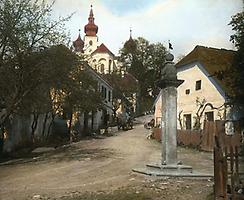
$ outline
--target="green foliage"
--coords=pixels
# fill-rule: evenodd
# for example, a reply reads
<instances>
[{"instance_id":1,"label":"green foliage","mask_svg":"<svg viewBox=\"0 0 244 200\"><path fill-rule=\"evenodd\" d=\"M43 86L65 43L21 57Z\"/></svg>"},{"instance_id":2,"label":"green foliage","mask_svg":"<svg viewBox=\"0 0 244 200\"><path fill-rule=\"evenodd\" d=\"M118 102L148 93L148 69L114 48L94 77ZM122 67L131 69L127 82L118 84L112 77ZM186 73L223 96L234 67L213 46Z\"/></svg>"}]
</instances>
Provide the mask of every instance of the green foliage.
<instances>
[{"instance_id":1,"label":"green foliage","mask_svg":"<svg viewBox=\"0 0 244 200\"><path fill-rule=\"evenodd\" d=\"M232 79L234 80L233 89L235 92L234 101L238 103L243 103L244 93L243 87L244 83L244 11L242 12L235 14L237 15L232 16L232 21L228 24L231 25L233 30L235 31L235 34L231 35L231 36L230 40L234 43L237 49L237 52L234 63L234 69L232 73L231 73L227 71L226 74L228 78L228 74L233 74L236 76Z\"/></svg>"},{"instance_id":2,"label":"green foliage","mask_svg":"<svg viewBox=\"0 0 244 200\"><path fill-rule=\"evenodd\" d=\"M1 94L0 101L5 111L0 120L1 126L10 114L16 113L29 115L31 113L39 113L56 112L61 110L68 105L69 110L93 110L99 106L100 102L100 97L96 89L96 84L88 74L86 70L81 69L81 65L84 65L83 60L64 45L68 39L65 33L64 24L70 17L62 18L55 20L51 18L51 13L53 4L46 4L45 1L13 0L2 0L0 4L0 88Z\"/></svg>"},{"instance_id":3,"label":"green foliage","mask_svg":"<svg viewBox=\"0 0 244 200\"><path fill-rule=\"evenodd\" d=\"M160 77L160 72L165 60L166 48L160 43L151 43L145 39L140 37L132 41L132 40L127 41L124 47L120 51L120 60L125 68L125 70L132 74L139 82L139 104L143 104L143 102L148 102L148 100L144 100L148 98L148 97L152 99L158 94L158 89L155 84L156 80ZM141 105L141 112L148 108L144 108L144 105ZM133 43L129 45L128 42Z\"/></svg>"},{"instance_id":4,"label":"green foliage","mask_svg":"<svg viewBox=\"0 0 244 200\"><path fill-rule=\"evenodd\" d=\"M6 109L5 115L0 120L1 124L11 113L26 109L31 110L31 102L35 108L37 105L37 99L40 101L49 97L48 92L42 92L48 87L50 87L50 83L53 77L56 77L53 66L54 57L62 60L61 55L56 54L52 46L64 43L67 39L63 27L63 23L70 18L61 18L56 21L51 19L52 4L48 5L45 1L13 0L2 0L0 4L0 76L0 83L1 99ZM32 99L38 95L39 98ZM63 60L68 58L66 56ZM68 60L64 65L67 64Z\"/></svg>"},{"instance_id":5,"label":"green foliage","mask_svg":"<svg viewBox=\"0 0 244 200\"><path fill-rule=\"evenodd\" d=\"M88 69L84 68L84 70L77 66L76 70L72 71L72 77L69 83L64 89L65 94L64 101L64 107L70 111L70 112L77 111L85 112L95 111L100 108L102 107L102 98L98 90L97 83L94 79L89 73Z\"/></svg>"}]
</instances>

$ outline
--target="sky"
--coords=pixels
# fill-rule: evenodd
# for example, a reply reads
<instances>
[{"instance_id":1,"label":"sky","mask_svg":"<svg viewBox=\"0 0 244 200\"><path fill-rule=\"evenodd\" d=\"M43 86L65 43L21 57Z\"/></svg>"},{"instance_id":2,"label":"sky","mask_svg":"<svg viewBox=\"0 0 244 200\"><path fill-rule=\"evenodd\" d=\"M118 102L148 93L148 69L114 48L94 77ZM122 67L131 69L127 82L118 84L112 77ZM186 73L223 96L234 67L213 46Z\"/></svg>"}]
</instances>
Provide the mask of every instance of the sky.
<instances>
[{"instance_id":1,"label":"sky","mask_svg":"<svg viewBox=\"0 0 244 200\"><path fill-rule=\"evenodd\" d=\"M197 45L201 45L211 47L230 49L234 49L234 45L229 40L230 36L233 32L228 24L231 20L231 16L243 10L242 0L56 0L53 11L55 16L65 16L74 13L70 21L66 23L66 27L69 32L73 42L77 37L81 28L81 35L84 36L84 27L87 23L91 3L93 6L93 10L95 19L95 23L98 27L98 34L99 42L105 44L116 56L120 48L122 48L124 43L129 37L131 26L133 38L143 37L152 43L162 42L167 48L169 39L174 48L172 52L176 58L187 54Z\"/></svg>"}]
</instances>

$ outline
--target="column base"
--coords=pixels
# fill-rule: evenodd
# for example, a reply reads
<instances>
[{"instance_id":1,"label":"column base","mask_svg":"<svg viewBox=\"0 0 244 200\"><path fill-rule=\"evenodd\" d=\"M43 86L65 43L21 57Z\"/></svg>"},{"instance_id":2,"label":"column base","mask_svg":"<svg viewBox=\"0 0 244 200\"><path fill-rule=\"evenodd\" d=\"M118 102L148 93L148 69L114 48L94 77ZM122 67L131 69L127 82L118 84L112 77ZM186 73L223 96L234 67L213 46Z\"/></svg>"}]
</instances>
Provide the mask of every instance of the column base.
<instances>
[{"instance_id":1,"label":"column base","mask_svg":"<svg viewBox=\"0 0 244 200\"><path fill-rule=\"evenodd\" d=\"M191 166L185 165L170 164L166 165L154 164L148 164L147 163L146 168L138 169L134 169L131 171L138 173L151 176L155 176L176 177L187 177L206 178L211 178L214 176L211 174L205 174L193 172L193 170Z\"/></svg>"}]
</instances>

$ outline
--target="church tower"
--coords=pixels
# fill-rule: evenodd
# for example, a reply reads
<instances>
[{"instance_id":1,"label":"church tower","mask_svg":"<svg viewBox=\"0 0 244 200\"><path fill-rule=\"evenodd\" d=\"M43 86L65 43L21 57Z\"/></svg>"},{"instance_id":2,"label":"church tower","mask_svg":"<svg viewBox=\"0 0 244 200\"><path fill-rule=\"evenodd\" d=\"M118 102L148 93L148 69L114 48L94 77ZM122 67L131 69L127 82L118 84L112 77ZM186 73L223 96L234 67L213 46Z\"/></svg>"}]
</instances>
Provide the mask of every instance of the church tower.
<instances>
[{"instance_id":1,"label":"church tower","mask_svg":"<svg viewBox=\"0 0 244 200\"><path fill-rule=\"evenodd\" d=\"M85 34L84 39L84 53L86 54L90 54L96 50L98 46L98 36L97 38L98 27L94 22L94 16L92 6L91 4L90 15L89 13L88 23L89 24L85 25L84 30Z\"/></svg>"}]
</instances>

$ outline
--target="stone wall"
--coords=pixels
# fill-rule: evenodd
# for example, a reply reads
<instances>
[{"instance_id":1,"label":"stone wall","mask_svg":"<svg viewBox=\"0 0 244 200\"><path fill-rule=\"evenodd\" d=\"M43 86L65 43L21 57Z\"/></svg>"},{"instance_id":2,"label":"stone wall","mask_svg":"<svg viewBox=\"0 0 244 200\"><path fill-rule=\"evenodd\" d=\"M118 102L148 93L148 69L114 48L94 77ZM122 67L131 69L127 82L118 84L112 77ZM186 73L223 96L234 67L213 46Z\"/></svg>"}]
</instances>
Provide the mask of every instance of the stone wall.
<instances>
[{"instance_id":1,"label":"stone wall","mask_svg":"<svg viewBox=\"0 0 244 200\"><path fill-rule=\"evenodd\" d=\"M29 116L23 116L15 115L7 122L6 127L5 137L4 141L3 152L11 152L18 148L19 148L31 143L31 134L32 130L31 127L33 120L33 115ZM39 141L43 139L47 136L48 132L48 128L51 122L51 114L48 114L45 125L44 127L45 114L41 114L40 116L39 114L37 125L35 130L34 135L35 140Z\"/></svg>"}]
</instances>

